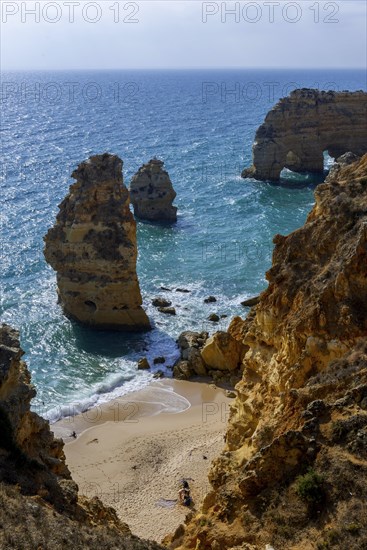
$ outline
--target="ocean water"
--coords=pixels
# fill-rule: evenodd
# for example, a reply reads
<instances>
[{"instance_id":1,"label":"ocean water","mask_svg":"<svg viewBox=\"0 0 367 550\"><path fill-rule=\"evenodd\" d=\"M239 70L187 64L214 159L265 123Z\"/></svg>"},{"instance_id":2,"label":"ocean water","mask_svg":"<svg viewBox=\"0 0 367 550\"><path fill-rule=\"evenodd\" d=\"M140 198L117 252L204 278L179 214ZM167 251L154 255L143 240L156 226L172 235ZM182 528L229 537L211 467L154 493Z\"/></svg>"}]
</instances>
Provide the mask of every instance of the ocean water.
<instances>
[{"instance_id":1,"label":"ocean water","mask_svg":"<svg viewBox=\"0 0 367 550\"><path fill-rule=\"evenodd\" d=\"M175 340L182 330L224 330L232 316L247 314L240 302L266 288L265 271L270 267L274 233L286 234L303 224L313 202L313 191L320 178L284 171L280 184L264 183L239 178L241 170L251 163L251 148L256 129L276 101L296 87L342 90L366 89L364 71L148 71L3 73L1 94L2 138L1 197L1 278L0 319L21 330L21 342L38 393L33 407L52 420L146 385L153 374L136 371L136 361L145 354L151 362L158 354L166 357L165 371L178 356ZM92 331L65 318L57 304L55 274L43 258L43 237L54 221L59 204L73 181L69 176L78 163L91 155L108 151L119 155L124 160L124 180L127 185L139 166L154 156L164 160L177 194L178 222L170 227L138 222L138 272L144 304L154 325L152 332L141 334ZM169 298L178 311L176 316L165 316L151 306L151 299L159 295ZM213 312L228 316L215 326L206 319ZM215 304L202 303L209 294L218 297ZM176 287L188 289L188 293L175 292ZM334 160L326 157L325 168ZM161 285L172 290L163 292Z\"/></svg>"}]
</instances>

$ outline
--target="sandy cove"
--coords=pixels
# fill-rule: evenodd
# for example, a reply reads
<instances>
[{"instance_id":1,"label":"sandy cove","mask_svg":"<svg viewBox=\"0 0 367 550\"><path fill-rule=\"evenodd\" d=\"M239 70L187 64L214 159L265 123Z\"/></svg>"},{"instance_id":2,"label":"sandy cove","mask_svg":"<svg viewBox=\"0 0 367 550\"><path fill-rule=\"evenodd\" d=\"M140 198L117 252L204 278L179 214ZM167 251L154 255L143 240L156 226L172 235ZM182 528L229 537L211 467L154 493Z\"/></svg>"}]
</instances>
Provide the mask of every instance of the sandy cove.
<instances>
[{"instance_id":1,"label":"sandy cove","mask_svg":"<svg viewBox=\"0 0 367 550\"><path fill-rule=\"evenodd\" d=\"M90 497L98 495L106 505L114 506L123 521L127 522L134 534L160 542L167 533L174 531L185 518L190 509L173 502L177 497L180 479L189 479L195 509L199 509L204 496L210 489L208 474L211 462L220 452L224 444L224 437L231 399L227 398L224 391L207 383L164 380L155 382L146 388L95 408L81 415L58 422L52 428L57 436L62 436L67 443L65 447L66 461L82 493ZM74 430L78 436L75 440L69 436Z\"/></svg>"}]
</instances>

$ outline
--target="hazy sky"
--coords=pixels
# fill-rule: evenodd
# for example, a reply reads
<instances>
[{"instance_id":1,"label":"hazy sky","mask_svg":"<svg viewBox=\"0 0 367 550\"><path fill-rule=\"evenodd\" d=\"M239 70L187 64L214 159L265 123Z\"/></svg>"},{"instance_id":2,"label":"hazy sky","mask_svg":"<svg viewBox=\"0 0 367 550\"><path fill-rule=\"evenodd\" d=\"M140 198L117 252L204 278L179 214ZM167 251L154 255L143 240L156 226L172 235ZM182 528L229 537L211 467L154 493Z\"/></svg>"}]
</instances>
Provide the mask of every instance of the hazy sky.
<instances>
[{"instance_id":1,"label":"hazy sky","mask_svg":"<svg viewBox=\"0 0 367 550\"><path fill-rule=\"evenodd\" d=\"M299 0L295 2L283 0L247 2L203 2L199 0L150 0L131 2L108 0L93 2L88 0L70 1L1 1L1 55L2 69L88 69L228 67L296 67L300 68L323 67L366 67L366 4L364 0L315 1Z\"/></svg>"}]
</instances>

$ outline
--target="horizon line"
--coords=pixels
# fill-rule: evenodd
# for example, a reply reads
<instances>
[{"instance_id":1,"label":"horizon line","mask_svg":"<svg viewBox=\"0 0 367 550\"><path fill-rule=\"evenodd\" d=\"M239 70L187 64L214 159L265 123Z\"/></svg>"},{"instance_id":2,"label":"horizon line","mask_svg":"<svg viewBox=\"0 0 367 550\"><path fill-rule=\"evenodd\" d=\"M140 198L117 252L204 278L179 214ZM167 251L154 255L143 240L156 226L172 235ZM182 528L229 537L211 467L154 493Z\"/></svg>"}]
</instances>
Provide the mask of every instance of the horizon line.
<instances>
[{"instance_id":1,"label":"horizon line","mask_svg":"<svg viewBox=\"0 0 367 550\"><path fill-rule=\"evenodd\" d=\"M200 70L204 71L217 70L257 70L262 71L275 70L293 70L297 71L316 70L323 71L327 70L331 71L340 70L357 70L366 71L366 66L344 67L311 67L313 66L299 68L294 66L259 67L251 66L233 66L227 67L223 66L213 67L208 66L198 67L186 67L124 67L106 68L102 67L84 68L75 67L77 68L66 67L60 68L49 67L45 68L35 67L31 68L27 67L17 68L2 68L0 72L10 72L21 71L25 72L38 71L143 71L191 71Z\"/></svg>"}]
</instances>

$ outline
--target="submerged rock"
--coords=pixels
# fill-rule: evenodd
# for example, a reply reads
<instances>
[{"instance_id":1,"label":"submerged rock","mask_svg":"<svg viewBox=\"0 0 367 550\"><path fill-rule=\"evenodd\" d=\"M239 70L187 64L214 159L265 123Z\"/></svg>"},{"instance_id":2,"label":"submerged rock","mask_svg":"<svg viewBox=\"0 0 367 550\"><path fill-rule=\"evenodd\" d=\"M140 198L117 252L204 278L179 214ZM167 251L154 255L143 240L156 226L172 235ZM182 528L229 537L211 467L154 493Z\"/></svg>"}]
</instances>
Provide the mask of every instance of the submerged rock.
<instances>
[{"instance_id":1,"label":"submerged rock","mask_svg":"<svg viewBox=\"0 0 367 550\"><path fill-rule=\"evenodd\" d=\"M210 296L204 299L204 303L215 303L217 300L214 296Z\"/></svg>"},{"instance_id":2,"label":"submerged rock","mask_svg":"<svg viewBox=\"0 0 367 550\"><path fill-rule=\"evenodd\" d=\"M171 306L172 302L161 297L157 297L152 300L152 305L155 307L166 307Z\"/></svg>"},{"instance_id":3,"label":"submerged rock","mask_svg":"<svg viewBox=\"0 0 367 550\"><path fill-rule=\"evenodd\" d=\"M219 322L220 318L217 314L213 313L209 315L208 320L212 322Z\"/></svg>"},{"instance_id":4,"label":"submerged rock","mask_svg":"<svg viewBox=\"0 0 367 550\"><path fill-rule=\"evenodd\" d=\"M134 213L137 218L150 221L176 222L177 218L177 207L173 206L172 203L176 196L173 186L167 171L163 169L164 162L155 158L143 165L133 177L131 181L130 188L131 201L134 209Z\"/></svg>"},{"instance_id":5,"label":"submerged rock","mask_svg":"<svg viewBox=\"0 0 367 550\"><path fill-rule=\"evenodd\" d=\"M165 363L166 360L164 356L157 356L159 357L155 357L153 361L154 364L161 364Z\"/></svg>"},{"instance_id":6,"label":"submerged rock","mask_svg":"<svg viewBox=\"0 0 367 550\"><path fill-rule=\"evenodd\" d=\"M160 307L159 306L158 311L165 314L176 315L176 311L174 307Z\"/></svg>"},{"instance_id":7,"label":"submerged rock","mask_svg":"<svg viewBox=\"0 0 367 550\"><path fill-rule=\"evenodd\" d=\"M164 377L165 375L163 371L161 370L156 371L153 375L153 378L156 379L160 379Z\"/></svg>"},{"instance_id":8,"label":"submerged rock","mask_svg":"<svg viewBox=\"0 0 367 550\"><path fill-rule=\"evenodd\" d=\"M136 270L137 251L136 236L136 224L129 207L129 194L123 183L122 162L117 156L106 154L93 156L78 166L71 176L77 181L70 186L69 193L60 205L55 225L50 229L45 237L45 258L57 273L57 280L59 299L64 311L67 316L90 326L103 329L145 330L150 328L149 319L141 306L142 302Z\"/></svg>"}]
</instances>

